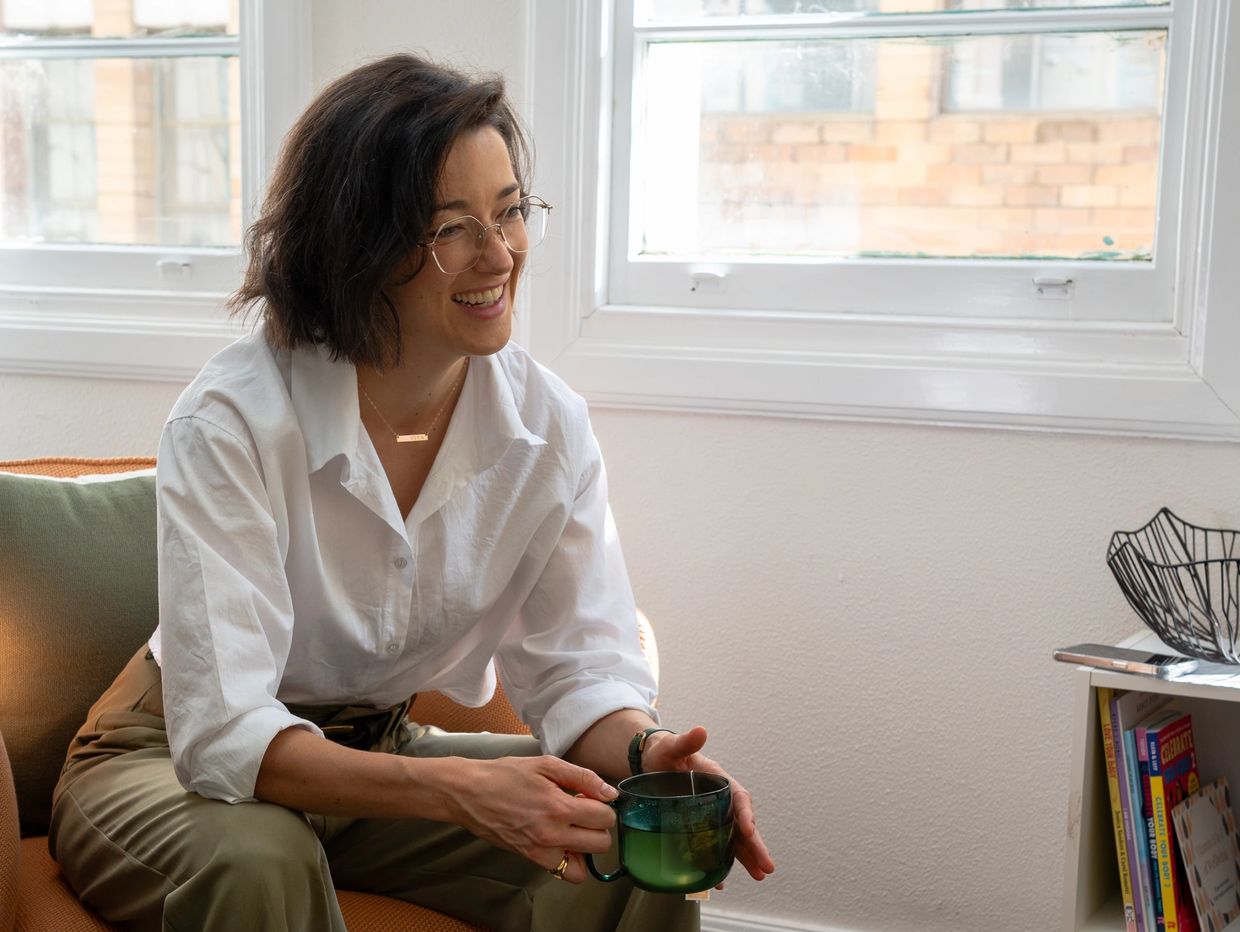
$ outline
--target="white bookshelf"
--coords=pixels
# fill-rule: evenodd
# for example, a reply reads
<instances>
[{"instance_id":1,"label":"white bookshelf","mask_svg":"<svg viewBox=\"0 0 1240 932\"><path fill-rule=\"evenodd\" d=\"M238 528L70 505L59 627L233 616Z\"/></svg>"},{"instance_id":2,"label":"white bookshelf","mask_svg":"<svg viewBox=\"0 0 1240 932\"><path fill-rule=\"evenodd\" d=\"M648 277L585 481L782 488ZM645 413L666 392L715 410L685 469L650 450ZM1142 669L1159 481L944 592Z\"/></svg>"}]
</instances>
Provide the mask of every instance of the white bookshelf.
<instances>
[{"instance_id":1,"label":"white bookshelf","mask_svg":"<svg viewBox=\"0 0 1240 932\"><path fill-rule=\"evenodd\" d=\"M1198 766L1203 784L1225 773L1233 789L1240 785L1240 667L1204 664L1194 674L1170 680L1083 667L1078 668L1072 730L1072 754L1066 847L1064 929L1068 932L1125 932L1115 847L1095 691L1099 686L1180 696L1181 707L1192 714ZM1128 639L1123 645L1167 651L1151 632Z\"/></svg>"}]
</instances>

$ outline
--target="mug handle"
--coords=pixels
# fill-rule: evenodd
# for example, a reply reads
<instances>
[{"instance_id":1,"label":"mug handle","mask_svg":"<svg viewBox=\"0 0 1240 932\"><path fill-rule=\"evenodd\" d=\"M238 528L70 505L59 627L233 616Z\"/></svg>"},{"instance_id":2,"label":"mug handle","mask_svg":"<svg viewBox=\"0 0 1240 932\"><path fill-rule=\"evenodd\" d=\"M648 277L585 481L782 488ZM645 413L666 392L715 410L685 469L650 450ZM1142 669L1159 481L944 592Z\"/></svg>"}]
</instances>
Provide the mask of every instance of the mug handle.
<instances>
[{"instance_id":1,"label":"mug handle","mask_svg":"<svg viewBox=\"0 0 1240 932\"><path fill-rule=\"evenodd\" d=\"M585 859L586 865L591 875L598 880L604 882L610 882L615 881L626 875L627 871L623 866L618 867L614 872L607 874L600 872L597 868L595 864L591 853L585 853Z\"/></svg>"},{"instance_id":2,"label":"mug handle","mask_svg":"<svg viewBox=\"0 0 1240 932\"><path fill-rule=\"evenodd\" d=\"M627 874L626 870L622 865L610 874L606 874L599 871L594 862L592 854L587 852L585 855L585 860L587 868L592 876L598 880L604 882L611 882L619 879ZM607 804L617 811L618 817L618 810L617 801L613 801Z\"/></svg>"}]
</instances>

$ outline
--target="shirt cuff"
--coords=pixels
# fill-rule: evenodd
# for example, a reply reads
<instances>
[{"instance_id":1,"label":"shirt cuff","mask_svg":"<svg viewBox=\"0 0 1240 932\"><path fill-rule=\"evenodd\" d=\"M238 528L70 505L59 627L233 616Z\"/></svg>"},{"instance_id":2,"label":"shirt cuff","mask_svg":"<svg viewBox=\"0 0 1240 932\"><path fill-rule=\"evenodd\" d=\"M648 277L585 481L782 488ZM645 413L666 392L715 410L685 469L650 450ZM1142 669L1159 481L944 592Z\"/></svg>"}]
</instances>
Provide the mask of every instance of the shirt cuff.
<instances>
[{"instance_id":1,"label":"shirt cuff","mask_svg":"<svg viewBox=\"0 0 1240 932\"><path fill-rule=\"evenodd\" d=\"M207 798L233 803L256 801L254 790L262 760L271 741L277 734L289 727L301 727L322 738L323 733L319 727L308 721L294 716L281 706L265 706L247 712L230 722L211 738L200 743L189 756L188 773L183 770L183 764L177 763L177 776L186 788Z\"/></svg>"},{"instance_id":2,"label":"shirt cuff","mask_svg":"<svg viewBox=\"0 0 1240 932\"><path fill-rule=\"evenodd\" d=\"M659 715L643 693L629 684L620 682L598 683L572 693L556 702L544 716L537 736L544 753L562 758L582 734L592 725L607 715L622 709L634 709L644 712L659 724Z\"/></svg>"}]
</instances>

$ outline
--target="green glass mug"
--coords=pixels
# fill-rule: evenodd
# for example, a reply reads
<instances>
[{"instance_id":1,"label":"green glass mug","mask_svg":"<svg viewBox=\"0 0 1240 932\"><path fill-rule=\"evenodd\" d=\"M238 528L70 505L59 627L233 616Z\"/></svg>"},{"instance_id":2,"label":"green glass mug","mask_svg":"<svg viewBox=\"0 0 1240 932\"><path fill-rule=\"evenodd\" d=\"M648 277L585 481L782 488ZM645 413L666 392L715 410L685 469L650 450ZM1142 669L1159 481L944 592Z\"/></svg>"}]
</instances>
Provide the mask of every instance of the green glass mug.
<instances>
[{"instance_id":1,"label":"green glass mug","mask_svg":"<svg viewBox=\"0 0 1240 932\"><path fill-rule=\"evenodd\" d=\"M639 889L662 893L690 893L708 890L724 880L734 861L733 815L730 783L716 773L688 772L648 772L622 780L618 785L619 796L609 804L617 811L620 868L608 874L598 870L591 854L586 854L586 864L593 877L608 883L627 875Z\"/></svg>"}]
</instances>

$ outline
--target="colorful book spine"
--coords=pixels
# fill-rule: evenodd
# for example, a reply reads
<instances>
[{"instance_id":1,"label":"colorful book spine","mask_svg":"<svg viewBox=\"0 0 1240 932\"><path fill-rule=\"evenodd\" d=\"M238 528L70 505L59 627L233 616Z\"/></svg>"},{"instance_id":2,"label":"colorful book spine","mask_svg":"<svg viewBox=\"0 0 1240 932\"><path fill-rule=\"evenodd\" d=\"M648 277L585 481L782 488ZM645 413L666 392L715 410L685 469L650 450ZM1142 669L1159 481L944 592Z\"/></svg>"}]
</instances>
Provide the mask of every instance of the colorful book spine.
<instances>
[{"instance_id":1,"label":"colorful book spine","mask_svg":"<svg viewBox=\"0 0 1240 932\"><path fill-rule=\"evenodd\" d=\"M1127 777L1128 813L1131 823L1129 862L1133 875L1134 908L1140 932L1157 932L1157 920L1152 888L1155 877L1151 864L1147 823L1144 808L1143 782L1139 769L1135 728L1171 707L1171 697L1163 694L1130 690L1118 693L1112 701L1115 710L1113 728L1117 744L1117 759L1122 775Z\"/></svg>"},{"instance_id":2,"label":"colorful book spine","mask_svg":"<svg viewBox=\"0 0 1240 932\"><path fill-rule=\"evenodd\" d=\"M1141 932L1157 932L1157 912L1152 888L1155 878L1152 867L1149 837L1152 821L1147 821L1143 789L1149 774L1143 779L1139 765L1135 728L1129 728L1122 732L1126 766L1128 770L1133 828L1134 854L1130 856L1130 863L1136 866L1135 875L1138 881L1134 888L1134 903L1139 903L1141 915L1138 925Z\"/></svg>"},{"instance_id":3,"label":"colorful book spine","mask_svg":"<svg viewBox=\"0 0 1240 932\"><path fill-rule=\"evenodd\" d=\"M1131 876L1120 789L1120 776L1117 760L1117 747L1114 735L1112 709L1113 689L1100 687L1096 689L1107 779L1122 898L1127 932L1138 932L1136 921Z\"/></svg>"},{"instance_id":4,"label":"colorful book spine","mask_svg":"<svg viewBox=\"0 0 1240 932\"><path fill-rule=\"evenodd\" d=\"M1176 844L1170 812L1175 805L1197 792L1200 786L1195 754L1191 717L1188 713L1181 713L1172 719L1147 728L1146 735L1152 805L1157 843L1159 878L1166 932L1197 932L1198 925L1180 855Z\"/></svg>"},{"instance_id":5,"label":"colorful book spine","mask_svg":"<svg viewBox=\"0 0 1240 932\"><path fill-rule=\"evenodd\" d=\"M1134 925L1136 932L1145 932L1144 890L1141 875L1141 843L1136 834L1138 828L1142 826L1136 794L1132 792L1131 773L1121 720L1121 700L1128 693L1118 692L1109 700L1112 740L1115 747L1116 773L1123 823L1123 827L1133 905ZM1134 816L1134 804L1137 810Z\"/></svg>"},{"instance_id":6,"label":"colorful book spine","mask_svg":"<svg viewBox=\"0 0 1240 932\"><path fill-rule=\"evenodd\" d=\"M1142 794L1142 816L1146 826L1145 839L1148 860L1150 865L1152 912L1153 923L1147 923L1147 928L1153 932L1165 931L1165 923L1160 880L1157 863L1157 846L1149 770L1147 731L1145 724L1134 727L1134 740L1137 751L1138 769Z\"/></svg>"}]
</instances>

